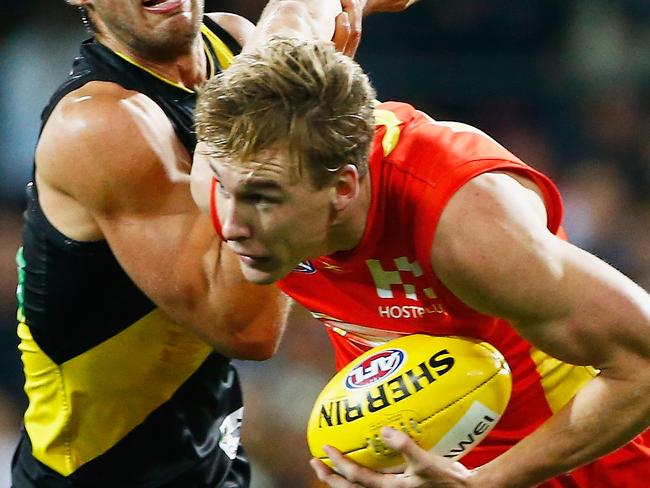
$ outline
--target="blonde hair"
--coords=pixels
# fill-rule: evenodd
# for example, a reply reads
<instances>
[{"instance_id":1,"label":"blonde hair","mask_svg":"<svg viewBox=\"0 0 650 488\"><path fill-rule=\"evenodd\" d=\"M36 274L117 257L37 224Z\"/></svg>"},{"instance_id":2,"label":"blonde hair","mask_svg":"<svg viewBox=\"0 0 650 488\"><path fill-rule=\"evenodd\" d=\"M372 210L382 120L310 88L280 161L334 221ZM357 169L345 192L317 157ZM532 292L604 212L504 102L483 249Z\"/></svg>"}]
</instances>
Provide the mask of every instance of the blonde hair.
<instances>
[{"instance_id":1,"label":"blonde hair","mask_svg":"<svg viewBox=\"0 0 650 488\"><path fill-rule=\"evenodd\" d=\"M266 149L285 149L300 171L305 166L313 184L319 187L324 186L344 164L354 164L361 175L366 174L368 154L374 133L373 122L374 89L358 64L348 57L336 51L331 42L309 41L275 37L263 48L255 53L239 56L231 67L209 81L200 93L195 114L198 139L206 143L211 156L226 160L233 164L244 163Z\"/></svg>"}]
</instances>

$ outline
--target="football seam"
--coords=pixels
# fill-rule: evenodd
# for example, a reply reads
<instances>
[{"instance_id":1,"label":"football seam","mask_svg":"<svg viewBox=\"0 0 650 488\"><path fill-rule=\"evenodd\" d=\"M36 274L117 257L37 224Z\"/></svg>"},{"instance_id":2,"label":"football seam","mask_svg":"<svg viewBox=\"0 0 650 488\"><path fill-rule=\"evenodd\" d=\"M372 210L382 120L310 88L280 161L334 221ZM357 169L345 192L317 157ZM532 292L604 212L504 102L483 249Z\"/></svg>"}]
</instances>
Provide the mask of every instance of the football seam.
<instances>
[{"instance_id":1,"label":"football seam","mask_svg":"<svg viewBox=\"0 0 650 488\"><path fill-rule=\"evenodd\" d=\"M498 370L492 375L484 381L476 386L454 401L445 406L434 413L418 422L418 425L424 424L432 419L432 418L451 407L487 384L498 375L502 373L504 365L503 361ZM350 454L367 449L368 445L367 444L358 448L341 453L345 455ZM319 457L316 459L323 460L330 459L328 455L323 457Z\"/></svg>"},{"instance_id":2,"label":"football seam","mask_svg":"<svg viewBox=\"0 0 650 488\"><path fill-rule=\"evenodd\" d=\"M447 405L418 422L419 424L423 424L429 421L434 417L451 407L487 384L498 375L502 373L503 365L501 365L497 371L487 379L470 390L463 395Z\"/></svg>"}]
</instances>

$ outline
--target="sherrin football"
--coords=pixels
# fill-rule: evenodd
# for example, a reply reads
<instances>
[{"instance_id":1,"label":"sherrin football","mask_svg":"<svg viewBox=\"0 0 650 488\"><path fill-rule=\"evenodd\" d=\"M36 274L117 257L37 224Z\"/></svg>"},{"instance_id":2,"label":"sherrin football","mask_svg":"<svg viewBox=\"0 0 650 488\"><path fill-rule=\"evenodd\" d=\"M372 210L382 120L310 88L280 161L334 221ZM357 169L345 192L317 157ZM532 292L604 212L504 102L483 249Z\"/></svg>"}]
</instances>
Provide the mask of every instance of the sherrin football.
<instances>
[{"instance_id":1,"label":"sherrin football","mask_svg":"<svg viewBox=\"0 0 650 488\"><path fill-rule=\"evenodd\" d=\"M364 353L338 372L323 389L316 400L308 422L307 439L311 454L331 467L333 465L322 448L326 444L334 446L353 461L376 470L388 470L404 463L403 457L383 443L380 433L381 426L390 426L406 432L425 450L456 460L471 451L497 424L509 401L512 382L510 369L502 354L490 344L469 338L432 336L416 334L398 338Z\"/></svg>"}]
</instances>

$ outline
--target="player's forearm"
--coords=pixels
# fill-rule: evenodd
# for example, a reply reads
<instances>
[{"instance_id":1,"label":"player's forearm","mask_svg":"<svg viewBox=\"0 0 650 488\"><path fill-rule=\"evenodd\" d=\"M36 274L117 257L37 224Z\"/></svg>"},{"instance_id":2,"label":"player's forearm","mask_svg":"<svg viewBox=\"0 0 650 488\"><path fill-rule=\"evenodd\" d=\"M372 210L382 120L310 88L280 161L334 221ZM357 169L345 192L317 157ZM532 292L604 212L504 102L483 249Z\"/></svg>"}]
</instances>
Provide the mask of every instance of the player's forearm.
<instances>
[{"instance_id":1,"label":"player's forearm","mask_svg":"<svg viewBox=\"0 0 650 488\"><path fill-rule=\"evenodd\" d=\"M186 314L175 314L179 322L187 326L219 353L229 358L260 361L271 358L277 351L285 327L288 308L286 298L272 285L268 285L266 290L251 293L241 289L241 294L234 300L229 297L207 297Z\"/></svg>"},{"instance_id":2,"label":"player's forearm","mask_svg":"<svg viewBox=\"0 0 650 488\"><path fill-rule=\"evenodd\" d=\"M210 321L210 341L216 350L227 357L250 360L266 360L273 356L277 350L286 324L288 309L288 299L273 285L264 286L247 283L231 283L226 293L222 293L218 296L212 295L213 300L209 307L206 319Z\"/></svg>"},{"instance_id":3,"label":"player's forearm","mask_svg":"<svg viewBox=\"0 0 650 488\"><path fill-rule=\"evenodd\" d=\"M285 327L288 308L286 298L272 285L267 285L265 290L257 290L253 293L243 289L235 301L230 296L222 297L211 294L196 302L190 307L162 307L173 320L185 326L221 354L230 358L261 361L271 358L276 352Z\"/></svg>"},{"instance_id":4,"label":"player's forearm","mask_svg":"<svg viewBox=\"0 0 650 488\"><path fill-rule=\"evenodd\" d=\"M573 400L532 434L502 455L475 471L476 486L483 486L511 488L526 488L537 485L545 480L588 463L618 448L646 429L650 423L650 389L647 371L650 364L646 364L644 370L633 378L621 378L603 374L595 379L579 392Z\"/></svg>"},{"instance_id":5,"label":"player's forearm","mask_svg":"<svg viewBox=\"0 0 650 488\"><path fill-rule=\"evenodd\" d=\"M188 246L177 258L176 266L170 267L169 272L161 274L159 281L164 284L164 293L149 286L150 295L157 305L174 321L186 327L224 356L241 359L264 360L272 356L277 349L285 325L287 312L287 298L274 286L262 286L249 283L241 274L237 257L223 247L211 226L200 225L201 231L196 234L189 232L186 237ZM208 224L207 218L200 223Z\"/></svg>"},{"instance_id":6,"label":"player's forearm","mask_svg":"<svg viewBox=\"0 0 650 488\"><path fill-rule=\"evenodd\" d=\"M264 10L253 34L244 47L243 52L250 52L261 47L273 36L279 36L309 40L309 39L330 40L334 33L336 15L341 11L340 0L271 0Z\"/></svg>"}]
</instances>

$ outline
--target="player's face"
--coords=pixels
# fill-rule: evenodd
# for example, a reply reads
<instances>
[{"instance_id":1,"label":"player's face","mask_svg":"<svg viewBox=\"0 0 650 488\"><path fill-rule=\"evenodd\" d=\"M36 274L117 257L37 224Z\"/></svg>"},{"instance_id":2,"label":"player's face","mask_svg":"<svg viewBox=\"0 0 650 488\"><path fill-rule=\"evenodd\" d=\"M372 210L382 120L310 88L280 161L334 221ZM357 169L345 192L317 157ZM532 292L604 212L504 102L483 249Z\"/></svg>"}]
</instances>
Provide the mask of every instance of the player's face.
<instances>
[{"instance_id":1,"label":"player's face","mask_svg":"<svg viewBox=\"0 0 650 488\"><path fill-rule=\"evenodd\" d=\"M241 269L247 280L260 284L268 284L283 278L300 262L323 254L330 226L332 188L315 189L306 174L298 175L282 152L265 152L255 161L242 166L234 166L212 159L212 165L219 183L216 195L218 213L225 242L240 258Z\"/></svg>"},{"instance_id":2,"label":"player's face","mask_svg":"<svg viewBox=\"0 0 650 488\"><path fill-rule=\"evenodd\" d=\"M155 60L166 61L188 52L196 39L202 18L204 7L204 0L92 0L92 6L101 34L115 39L137 54Z\"/></svg>"}]
</instances>

